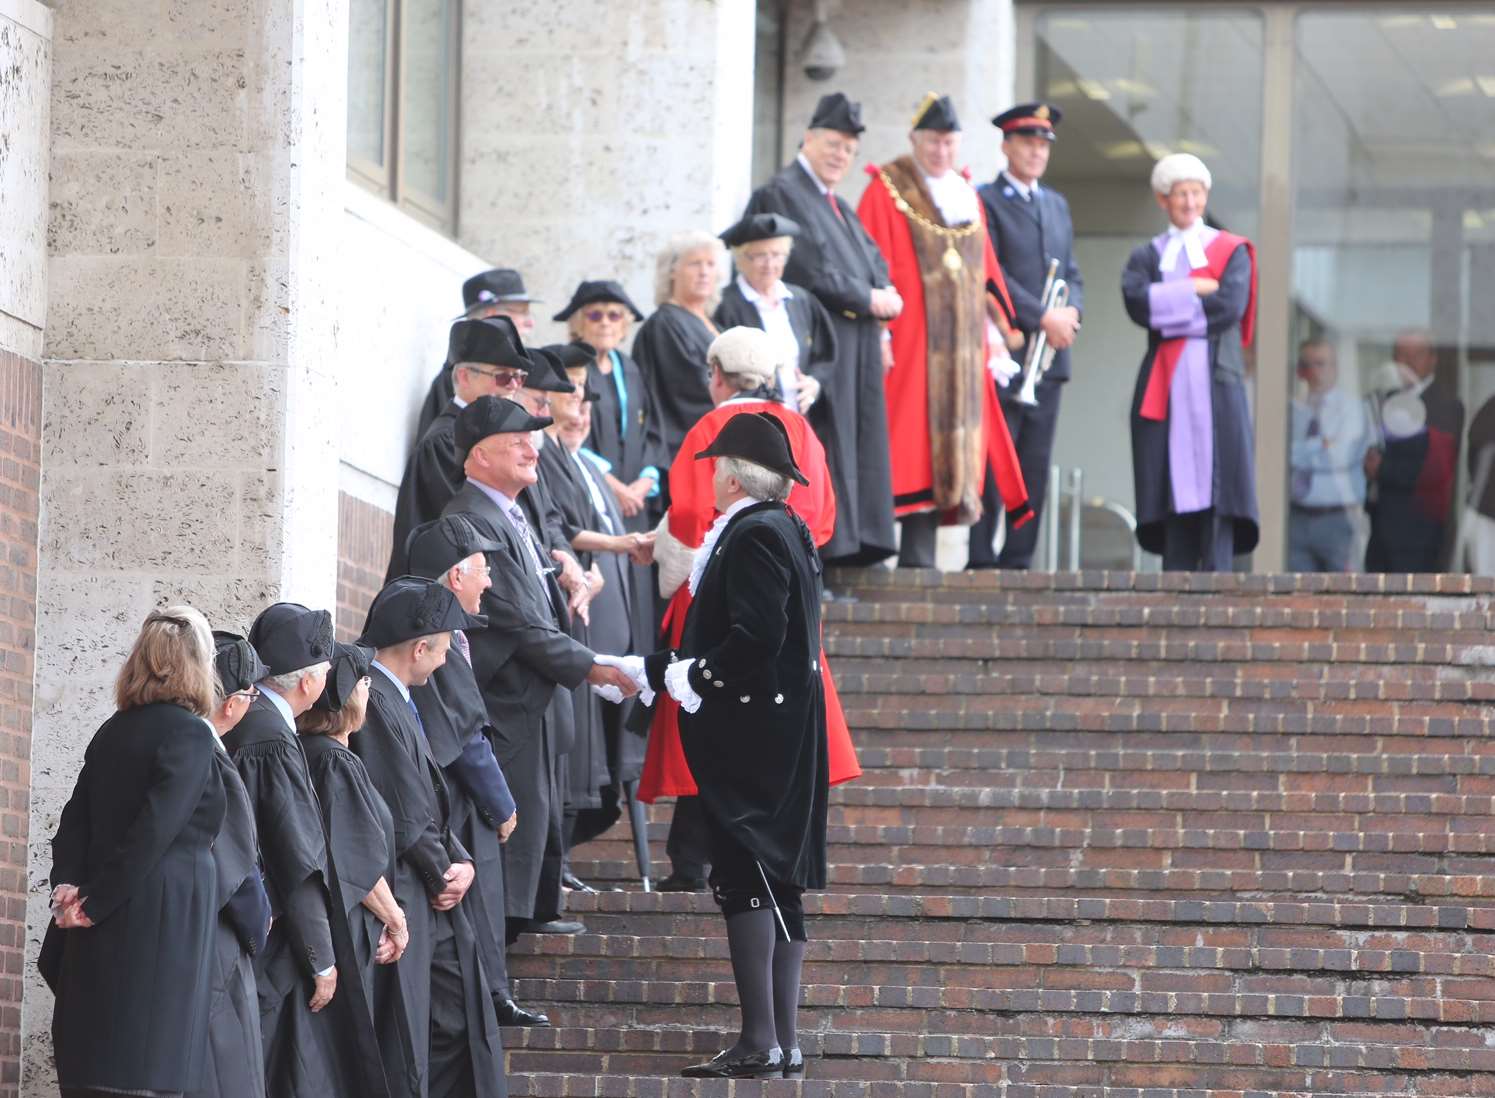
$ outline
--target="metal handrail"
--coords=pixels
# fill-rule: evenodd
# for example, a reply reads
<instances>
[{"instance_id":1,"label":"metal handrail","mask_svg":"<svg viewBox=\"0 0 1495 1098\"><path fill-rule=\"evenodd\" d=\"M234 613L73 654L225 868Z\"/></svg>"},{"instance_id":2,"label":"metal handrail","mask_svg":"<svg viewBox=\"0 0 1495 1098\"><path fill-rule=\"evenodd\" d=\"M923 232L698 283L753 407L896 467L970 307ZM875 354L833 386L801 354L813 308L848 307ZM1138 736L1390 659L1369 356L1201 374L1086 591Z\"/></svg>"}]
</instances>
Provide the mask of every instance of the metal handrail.
<instances>
[{"instance_id":1,"label":"metal handrail","mask_svg":"<svg viewBox=\"0 0 1495 1098\"><path fill-rule=\"evenodd\" d=\"M1071 504L1067 550L1067 564L1070 571L1080 571L1082 558L1082 528L1083 508L1088 507L1104 510L1120 519L1132 536L1132 566L1134 571L1142 571L1143 552L1136 540L1137 521L1134 513L1120 503L1098 496L1083 498L1083 469L1076 467L1069 470L1069 486L1062 485L1063 471L1058 464L1050 466L1048 499L1044 518L1046 530L1045 565L1048 571L1058 571L1060 532L1060 511L1066 496Z\"/></svg>"}]
</instances>

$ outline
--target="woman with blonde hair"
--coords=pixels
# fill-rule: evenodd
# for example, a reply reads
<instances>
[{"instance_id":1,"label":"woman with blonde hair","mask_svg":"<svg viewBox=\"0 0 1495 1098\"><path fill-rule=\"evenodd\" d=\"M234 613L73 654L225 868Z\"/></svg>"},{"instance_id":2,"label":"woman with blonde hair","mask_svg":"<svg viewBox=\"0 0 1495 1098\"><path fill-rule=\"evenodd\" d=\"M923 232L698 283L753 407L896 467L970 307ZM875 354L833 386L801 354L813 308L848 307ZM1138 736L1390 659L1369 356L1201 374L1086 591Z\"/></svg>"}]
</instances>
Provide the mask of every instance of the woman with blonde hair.
<instances>
[{"instance_id":1,"label":"woman with blonde hair","mask_svg":"<svg viewBox=\"0 0 1495 1098\"><path fill-rule=\"evenodd\" d=\"M655 293L658 308L638 332L633 349L648 386L659 421L664 463L673 461L682 440L694 424L713 407L708 387L707 350L719 332L711 316L721 301L721 286L727 271L725 249L716 235L692 230L672 237L657 256Z\"/></svg>"},{"instance_id":2,"label":"woman with blonde hair","mask_svg":"<svg viewBox=\"0 0 1495 1098\"><path fill-rule=\"evenodd\" d=\"M57 995L53 1031L59 1085L64 1098L80 1098L117 1092L178 1095L197 1089L203 1077L218 915L217 877L212 848L225 813L225 791L215 763L216 736L206 719L214 709L214 643L206 619L190 606L175 606L150 613L119 675L115 692L118 711L95 733L52 842L52 920L42 970Z\"/></svg>"}]
</instances>

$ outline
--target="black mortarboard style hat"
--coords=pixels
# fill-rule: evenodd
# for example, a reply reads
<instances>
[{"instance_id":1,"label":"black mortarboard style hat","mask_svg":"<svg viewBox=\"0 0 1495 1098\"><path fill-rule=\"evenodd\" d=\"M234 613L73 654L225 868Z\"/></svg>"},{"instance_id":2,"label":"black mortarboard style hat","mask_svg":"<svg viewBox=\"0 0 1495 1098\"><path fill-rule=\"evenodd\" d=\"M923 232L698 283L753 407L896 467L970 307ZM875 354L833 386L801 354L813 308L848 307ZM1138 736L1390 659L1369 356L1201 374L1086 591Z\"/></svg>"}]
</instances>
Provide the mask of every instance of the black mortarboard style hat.
<instances>
[{"instance_id":1,"label":"black mortarboard style hat","mask_svg":"<svg viewBox=\"0 0 1495 1098\"><path fill-rule=\"evenodd\" d=\"M477 553L501 550L501 544L483 535L469 519L460 514L452 514L424 523L412 530L406 541L406 549L409 571L416 576L437 580L456 564Z\"/></svg>"},{"instance_id":2,"label":"black mortarboard style hat","mask_svg":"<svg viewBox=\"0 0 1495 1098\"><path fill-rule=\"evenodd\" d=\"M782 215L770 213L749 214L720 234L719 238L727 247L735 247L760 240L781 237L797 237L801 231L800 225L792 219Z\"/></svg>"},{"instance_id":3,"label":"black mortarboard style hat","mask_svg":"<svg viewBox=\"0 0 1495 1098\"><path fill-rule=\"evenodd\" d=\"M741 412L728 419L710 446L694 455L697 460L708 457L733 457L749 461L792 479L803 486L809 483L794 461L787 431L774 415L764 412Z\"/></svg>"},{"instance_id":4,"label":"black mortarboard style hat","mask_svg":"<svg viewBox=\"0 0 1495 1098\"><path fill-rule=\"evenodd\" d=\"M614 280L589 280L579 283L570 300L563 310L553 316L554 321L563 322L580 309L588 305L597 303L614 302L621 304L630 310L635 320L642 321L644 316L620 284Z\"/></svg>"},{"instance_id":5,"label":"black mortarboard style hat","mask_svg":"<svg viewBox=\"0 0 1495 1098\"><path fill-rule=\"evenodd\" d=\"M991 123L1003 131L1004 137L1016 134L1043 136L1050 140L1055 140L1055 128L1062 119L1063 113L1059 107L1037 102L1030 102L1017 105L993 118Z\"/></svg>"},{"instance_id":6,"label":"black mortarboard style hat","mask_svg":"<svg viewBox=\"0 0 1495 1098\"><path fill-rule=\"evenodd\" d=\"M435 581L413 576L403 576L392 581L383 588L373 601L359 642L376 649L385 648L421 637L462 629L480 629L487 626L487 618L481 615L469 615L462 608L454 593Z\"/></svg>"},{"instance_id":7,"label":"black mortarboard style hat","mask_svg":"<svg viewBox=\"0 0 1495 1098\"><path fill-rule=\"evenodd\" d=\"M458 453L464 458L477 443L492 435L502 433L526 433L550 426L553 421L550 417L533 417L522 406L507 399L486 394L459 411L454 428L454 436Z\"/></svg>"},{"instance_id":8,"label":"black mortarboard style hat","mask_svg":"<svg viewBox=\"0 0 1495 1098\"><path fill-rule=\"evenodd\" d=\"M458 363L474 363L498 366L527 371L532 368L514 323L508 316L472 320L457 320L450 328L447 365L452 366Z\"/></svg>"},{"instance_id":9,"label":"black mortarboard style hat","mask_svg":"<svg viewBox=\"0 0 1495 1098\"><path fill-rule=\"evenodd\" d=\"M850 101L841 91L824 95L818 102L809 124L809 128L814 129L820 128L829 129L855 136L860 135L866 129L861 119L861 103Z\"/></svg>"},{"instance_id":10,"label":"black mortarboard style hat","mask_svg":"<svg viewBox=\"0 0 1495 1098\"><path fill-rule=\"evenodd\" d=\"M283 602L269 606L256 618L249 632L248 639L271 676L300 670L330 660L334 650L334 633L331 613L324 610L312 610L299 604Z\"/></svg>"},{"instance_id":11,"label":"black mortarboard style hat","mask_svg":"<svg viewBox=\"0 0 1495 1098\"><path fill-rule=\"evenodd\" d=\"M953 102L949 96L940 96L930 91L915 112L912 129L917 130L927 130L939 132L952 132L961 130Z\"/></svg>"},{"instance_id":12,"label":"black mortarboard style hat","mask_svg":"<svg viewBox=\"0 0 1495 1098\"><path fill-rule=\"evenodd\" d=\"M373 649L359 644L346 644L337 642L335 648L324 691L313 704L314 708L330 711L337 711L347 704L360 680L370 674L372 662L375 654Z\"/></svg>"},{"instance_id":13,"label":"black mortarboard style hat","mask_svg":"<svg viewBox=\"0 0 1495 1098\"><path fill-rule=\"evenodd\" d=\"M514 302L537 302L541 300L528 294L521 274L515 269L498 268L485 271L465 281L462 288L464 308L470 311L475 306Z\"/></svg>"},{"instance_id":14,"label":"black mortarboard style hat","mask_svg":"<svg viewBox=\"0 0 1495 1098\"><path fill-rule=\"evenodd\" d=\"M596 361L597 355L596 349L590 344L580 339L570 343L546 345L543 349L557 356L563 370L587 366Z\"/></svg>"},{"instance_id":15,"label":"black mortarboard style hat","mask_svg":"<svg viewBox=\"0 0 1495 1098\"><path fill-rule=\"evenodd\" d=\"M248 640L238 634L214 630L213 635L215 646L215 667L224 697L247 690L267 676L269 672Z\"/></svg>"},{"instance_id":16,"label":"black mortarboard style hat","mask_svg":"<svg viewBox=\"0 0 1495 1098\"><path fill-rule=\"evenodd\" d=\"M569 393L574 390L574 386L565 373L558 355L546 348L532 348L527 352L530 359L530 366L524 382L524 387L535 390L556 393Z\"/></svg>"}]
</instances>

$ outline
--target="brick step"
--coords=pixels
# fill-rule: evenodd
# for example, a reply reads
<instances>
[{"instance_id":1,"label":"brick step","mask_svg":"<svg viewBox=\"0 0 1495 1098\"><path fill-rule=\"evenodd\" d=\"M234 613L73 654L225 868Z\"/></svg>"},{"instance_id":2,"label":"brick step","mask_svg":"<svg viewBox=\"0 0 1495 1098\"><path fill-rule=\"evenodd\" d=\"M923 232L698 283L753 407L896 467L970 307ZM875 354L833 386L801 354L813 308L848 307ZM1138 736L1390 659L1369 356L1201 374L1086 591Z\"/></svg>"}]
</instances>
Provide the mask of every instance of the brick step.
<instances>
[{"instance_id":1,"label":"brick step","mask_svg":"<svg viewBox=\"0 0 1495 1098\"><path fill-rule=\"evenodd\" d=\"M558 1066L520 1073L510 1070L507 1093L515 1098L1071 1098L1080 1092L1039 1091L1028 1087L1021 1093L992 1084L965 1084L938 1082L889 1082L815 1078L819 1066L810 1064L806 1080L703 1080L638 1073L571 1073ZM1185 1092L1162 1091L1150 1092L1147 1098L1185 1098ZM1125 1093L1120 1091L1104 1094L1086 1087L1085 1098L1111 1098ZM1190 1090L1186 1098L1215 1098L1214 1093ZM1124 1098L1141 1098L1135 1091Z\"/></svg>"}]
</instances>

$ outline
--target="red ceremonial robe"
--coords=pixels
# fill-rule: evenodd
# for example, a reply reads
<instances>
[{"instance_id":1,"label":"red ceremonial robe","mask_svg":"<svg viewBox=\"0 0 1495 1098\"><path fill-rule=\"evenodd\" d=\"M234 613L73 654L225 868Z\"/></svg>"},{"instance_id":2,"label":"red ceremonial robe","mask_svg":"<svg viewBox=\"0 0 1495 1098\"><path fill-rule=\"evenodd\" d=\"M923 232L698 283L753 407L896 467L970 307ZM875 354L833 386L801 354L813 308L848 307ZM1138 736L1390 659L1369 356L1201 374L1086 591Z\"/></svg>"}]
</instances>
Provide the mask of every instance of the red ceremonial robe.
<instances>
[{"instance_id":1,"label":"red ceremonial robe","mask_svg":"<svg viewBox=\"0 0 1495 1098\"><path fill-rule=\"evenodd\" d=\"M720 405L702 417L685 436L669 472L671 499L668 515L670 535L687 547L698 549L716 516L713 487L715 459L696 461L694 455L710 446L727 420L737 413L766 411L778 418L788 431L794 460L810 482L808 486L794 484L787 503L804 521L818 547L830 540L835 524L836 503L822 445L804 416L770 401L736 399ZM665 693L658 696L637 796L648 803L662 796L695 796L698 791L681 746L678 719L680 705ZM835 785L857 778L861 772L823 648L820 655L826 712L829 783ZM673 595L662 622L672 648L679 646L692 597L687 583L682 583Z\"/></svg>"},{"instance_id":2,"label":"red ceremonial robe","mask_svg":"<svg viewBox=\"0 0 1495 1098\"><path fill-rule=\"evenodd\" d=\"M907 216L899 211L880 177L877 164L865 168L871 179L857 207L858 217L885 257L894 286L903 300L903 311L889 326L892 342L893 366L884 379L896 516L930 510L934 479L928 398L926 305L923 274ZM1017 526L1033 518L1026 487L993 381L986 372L986 325L982 325L983 410L982 415L985 450L1005 507ZM987 293L994 293L1006 316L1014 315L1005 281L985 225L984 204L975 203L982 223L981 238ZM940 521L948 524L957 520L954 512L944 512Z\"/></svg>"}]
</instances>

